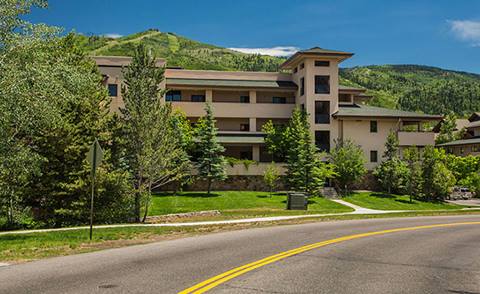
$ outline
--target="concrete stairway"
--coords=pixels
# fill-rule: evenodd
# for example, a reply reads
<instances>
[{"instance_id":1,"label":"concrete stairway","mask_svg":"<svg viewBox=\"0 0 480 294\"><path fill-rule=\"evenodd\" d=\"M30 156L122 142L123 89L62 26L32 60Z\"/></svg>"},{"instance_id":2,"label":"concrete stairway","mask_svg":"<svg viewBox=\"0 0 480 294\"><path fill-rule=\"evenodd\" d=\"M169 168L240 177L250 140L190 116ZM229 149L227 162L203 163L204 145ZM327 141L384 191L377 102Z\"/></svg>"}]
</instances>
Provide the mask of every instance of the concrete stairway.
<instances>
[{"instance_id":1,"label":"concrete stairway","mask_svg":"<svg viewBox=\"0 0 480 294\"><path fill-rule=\"evenodd\" d=\"M325 198L330 199L336 199L340 198L335 188L331 187L323 187L320 191L320 192Z\"/></svg>"}]
</instances>

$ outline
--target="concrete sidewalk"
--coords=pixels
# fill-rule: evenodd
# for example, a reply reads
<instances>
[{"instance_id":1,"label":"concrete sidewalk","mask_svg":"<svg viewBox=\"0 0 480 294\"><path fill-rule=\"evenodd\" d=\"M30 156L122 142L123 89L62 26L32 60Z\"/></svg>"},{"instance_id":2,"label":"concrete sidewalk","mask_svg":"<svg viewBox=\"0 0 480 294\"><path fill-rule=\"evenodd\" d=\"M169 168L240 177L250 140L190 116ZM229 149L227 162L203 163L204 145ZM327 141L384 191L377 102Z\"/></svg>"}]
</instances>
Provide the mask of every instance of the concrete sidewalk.
<instances>
[{"instance_id":1,"label":"concrete sidewalk","mask_svg":"<svg viewBox=\"0 0 480 294\"><path fill-rule=\"evenodd\" d=\"M283 216L265 217L242 219L223 220L213 221L185 222L181 223L171 223L139 224L127 224L99 225L93 227L95 228L111 228L134 227L179 227L198 226L219 225L238 224L249 223L268 222L288 220L299 219L312 218L330 216L351 215L374 214L384 214L404 212L416 212L421 211L425 212L427 210L375 210L361 207L339 199L331 199L340 204L353 208L353 212L322 214L311 214L303 215ZM67 231L83 229L88 229L90 226L80 226L78 227L57 228L51 229L47 229L25 230L0 232L0 235L17 234L23 234L47 232L60 231ZM467 210L468 208L462 209Z\"/></svg>"}]
</instances>

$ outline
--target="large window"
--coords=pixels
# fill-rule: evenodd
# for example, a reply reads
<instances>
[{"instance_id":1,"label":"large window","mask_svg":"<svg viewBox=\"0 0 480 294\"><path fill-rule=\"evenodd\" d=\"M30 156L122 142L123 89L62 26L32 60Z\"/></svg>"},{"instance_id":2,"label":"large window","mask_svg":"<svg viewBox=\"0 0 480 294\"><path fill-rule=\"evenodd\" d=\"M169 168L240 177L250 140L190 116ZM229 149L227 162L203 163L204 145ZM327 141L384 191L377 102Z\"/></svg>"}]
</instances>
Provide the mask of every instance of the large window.
<instances>
[{"instance_id":1,"label":"large window","mask_svg":"<svg viewBox=\"0 0 480 294\"><path fill-rule=\"evenodd\" d=\"M181 91L177 90L167 91L165 98L166 96L166 101L181 101Z\"/></svg>"},{"instance_id":2,"label":"large window","mask_svg":"<svg viewBox=\"0 0 480 294\"><path fill-rule=\"evenodd\" d=\"M330 62L328 61L316 60L315 62L315 66L318 67L328 67L330 66Z\"/></svg>"},{"instance_id":3,"label":"large window","mask_svg":"<svg viewBox=\"0 0 480 294\"><path fill-rule=\"evenodd\" d=\"M329 152L330 148L330 138L329 131L315 131L315 144L317 148L321 151Z\"/></svg>"},{"instance_id":4,"label":"large window","mask_svg":"<svg viewBox=\"0 0 480 294\"><path fill-rule=\"evenodd\" d=\"M378 152L375 150L371 150L370 153L370 162L375 163L378 161Z\"/></svg>"},{"instance_id":5,"label":"large window","mask_svg":"<svg viewBox=\"0 0 480 294\"><path fill-rule=\"evenodd\" d=\"M250 100L249 96L240 96L240 103L249 103L250 101Z\"/></svg>"},{"instance_id":6,"label":"large window","mask_svg":"<svg viewBox=\"0 0 480 294\"><path fill-rule=\"evenodd\" d=\"M303 96L305 93L305 81L303 77L300 80L300 96Z\"/></svg>"},{"instance_id":7,"label":"large window","mask_svg":"<svg viewBox=\"0 0 480 294\"><path fill-rule=\"evenodd\" d=\"M330 122L330 103L327 101L315 101L315 123L318 124L329 124Z\"/></svg>"},{"instance_id":8,"label":"large window","mask_svg":"<svg viewBox=\"0 0 480 294\"><path fill-rule=\"evenodd\" d=\"M378 132L378 128L377 121L370 121L370 132L372 133L376 133Z\"/></svg>"},{"instance_id":9,"label":"large window","mask_svg":"<svg viewBox=\"0 0 480 294\"><path fill-rule=\"evenodd\" d=\"M191 101L194 102L205 102L205 95L191 95Z\"/></svg>"},{"instance_id":10,"label":"large window","mask_svg":"<svg viewBox=\"0 0 480 294\"><path fill-rule=\"evenodd\" d=\"M286 97L272 97L272 103L277 104L286 104Z\"/></svg>"},{"instance_id":11,"label":"large window","mask_svg":"<svg viewBox=\"0 0 480 294\"><path fill-rule=\"evenodd\" d=\"M315 94L329 94L330 92L330 87L329 76L318 75L316 76L315 77Z\"/></svg>"},{"instance_id":12,"label":"large window","mask_svg":"<svg viewBox=\"0 0 480 294\"><path fill-rule=\"evenodd\" d=\"M108 88L109 96L113 97L117 97L118 95L118 85L116 84L108 84Z\"/></svg>"}]
</instances>

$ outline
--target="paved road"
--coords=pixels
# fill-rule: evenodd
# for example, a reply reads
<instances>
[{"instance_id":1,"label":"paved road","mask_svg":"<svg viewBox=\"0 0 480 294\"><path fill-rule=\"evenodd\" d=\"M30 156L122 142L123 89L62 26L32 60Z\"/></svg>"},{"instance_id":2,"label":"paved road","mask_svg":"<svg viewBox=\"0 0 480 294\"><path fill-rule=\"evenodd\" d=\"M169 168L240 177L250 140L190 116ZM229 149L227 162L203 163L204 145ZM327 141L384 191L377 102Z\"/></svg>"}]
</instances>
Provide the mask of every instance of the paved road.
<instances>
[{"instance_id":1,"label":"paved road","mask_svg":"<svg viewBox=\"0 0 480 294\"><path fill-rule=\"evenodd\" d=\"M231 269L287 250L322 241L349 235L389 229L426 225L465 222L480 222L480 216L451 216L445 217L401 218L328 222L271 227L221 233L65 257L55 258L13 266L0 267L0 293L175 293ZM480 293L480 224L474 224L406 231L366 237L333 244L296 255L248 272L212 289L212 293L416 293Z\"/></svg>"}]
</instances>

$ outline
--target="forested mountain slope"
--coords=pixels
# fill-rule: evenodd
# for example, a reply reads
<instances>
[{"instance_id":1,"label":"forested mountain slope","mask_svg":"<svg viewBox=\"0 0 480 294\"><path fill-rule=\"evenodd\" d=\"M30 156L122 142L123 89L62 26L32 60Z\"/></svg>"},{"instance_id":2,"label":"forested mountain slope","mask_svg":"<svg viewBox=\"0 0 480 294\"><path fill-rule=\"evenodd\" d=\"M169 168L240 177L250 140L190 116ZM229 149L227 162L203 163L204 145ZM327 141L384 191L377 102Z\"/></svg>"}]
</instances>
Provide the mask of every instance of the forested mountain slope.
<instances>
[{"instance_id":1,"label":"forested mountain slope","mask_svg":"<svg viewBox=\"0 0 480 294\"><path fill-rule=\"evenodd\" d=\"M279 65L286 59L268 56L247 54L216 46L199 42L170 33L166 33L155 30L150 30L123 37L114 39L100 36L88 36L77 35L78 44L93 55L132 56L135 45L141 42L145 44L151 48L156 56L167 60L169 66L176 66L188 69L232 70L253 71L277 71Z\"/></svg>"},{"instance_id":2,"label":"forested mountain slope","mask_svg":"<svg viewBox=\"0 0 480 294\"><path fill-rule=\"evenodd\" d=\"M344 83L364 87L370 90L375 97L369 102L373 105L391 107L407 110L420 111L427 113L445 114L452 111L459 115L469 115L472 111L480 111L480 75L470 73L453 71L432 67L416 65L375 65L342 69L341 76Z\"/></svg>"},{"instance_id":3,"label":"forested mountain slope","mask_svg":"<svg viewBox=\"0 0 480 294\"><path fill-rule=\"evenodd\" d=\"M454 111L457 115L464 116L474 111L480 111L480 75L441 69L433 67L417 65L374 65L340 69L341 83L345 85L363 87L369 89L368 93L374 96L369 103L376 106L438 114L444 114ZM78 45L93 55L110 55L131 56L135 45L141 42L147 45L152 49L156 56L167 60L169 66L177 66L188 69L233 70L250 71L277 71L279 66L286 58L246 54L217 46L203 43L170 33L165 33L154 29L114 39L100 36L90 36L76 35Z\"/></svg>"}]
</instances>

